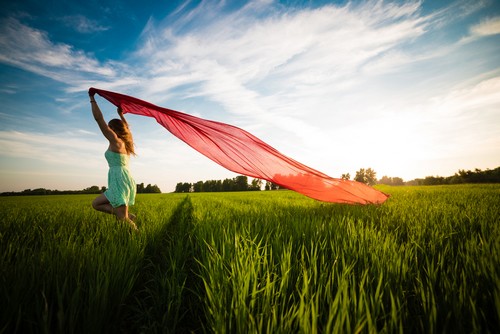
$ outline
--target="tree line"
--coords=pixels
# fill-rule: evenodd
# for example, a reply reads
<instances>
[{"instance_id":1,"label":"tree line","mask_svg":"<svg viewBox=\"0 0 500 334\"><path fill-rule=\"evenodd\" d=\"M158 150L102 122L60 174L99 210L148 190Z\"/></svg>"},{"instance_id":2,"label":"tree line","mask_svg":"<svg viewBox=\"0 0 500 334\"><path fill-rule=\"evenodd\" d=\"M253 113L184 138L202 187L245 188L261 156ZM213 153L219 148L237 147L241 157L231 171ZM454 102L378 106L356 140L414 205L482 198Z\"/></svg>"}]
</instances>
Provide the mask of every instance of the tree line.
<instances>
[{"instance_id":1,"label":"tree line","mask_svg":"<svg viewBox=\"0 0 500 334\"><path fill-rule=\"evenodd\" d=\"M482 170L477 168L473 171L469 170L460 170L452 176L447 177L433 176L428 176L423 179L419 178L409 181L405 181L400 177L391 177L387 176L377 179L375 171L371 168L361 168L356 173L353 180L372 186L378 184L395 186L414 185L440 185L470 183L500 183L500 167L490 170L491 169ZM181 182L177 184L174 192L178 193L199 192L220 192L243 191L258 191L262 189L263 181L259 179L254 179L248 185L248 177L240 175L232 179L217 180L199 181L195 183ZM264 190L272 190L283 189L283 187L266 180ZM351 175L347 173L340 176L343 180L351 180Z\"/></svg>"},{"instance_id":2,"label":"tree line","mask_svg":"<svg viewBox=\"0 0 500 334\"><path fill-rule=\"evenodd\" d=\"M409 181L405 181L399 177L394 177L384 176L377 180L376 173L372 168L362 168L357 171L353 179L356 181L370 185L381 184L394 186L413 185L441 185L471 183L500 183L500 167L483 170L477 168L473 170L460 170L452 176L445 177L437 176L427 176L424 178L419 178ZM278 185L271 182L258 179L252 179L249 185L247 176L239 175L232 179L218 180L199 181L195 183L181 182L176 185L174 192L178 193L197 192L219 192L242 191L257 191L261 190L264 183L264 190L275 190L283 188ZM81 190L54 190L42 188L28 189L18 192L6 192L0 193L0 196L47 195L88 194L100 194L107 190L106 186L99 187L95 185ZM160 187L155 185L141 183L137 185L137 193L161 193ZM351 178L350 173L342 174L341 178L348 180Z\"/></svg>"},{"instance_id":3,"label":"tree line","mask_svg":"<svg viewBox=\"0 0 500 334\"><path fill-rule=\"evenodd\" d=\"M411 181L405 182L406 185L442 185L453 184L476 183L500 183L500 166L492 170L490 169L482 170L476 168L474 171L470 170L460 170L452 176L445 177L437 176L428 176L422 179L418 178Z\"/></svg>"},{"instance_id":4,"label":"tree line","mask_svg":"<svg viewBox=\"0 0 500 334\"><path fill-rule=\"evenodd\" d=\"M419 178L405 182L401 177L392 177L384 176L378 180L376 178L376 173L372 168L364 169L360 169L355 175L354 180L360 182L370 185L381 184L394 186L413 185L445 185L471 183L500 183L500 166L492 170L490 169L482 170L476 168L474 171L470 170L460 170L452 176L445 177L437 176L427 176L424 178ZM347 174L343 174L342 179L349 179L351 175Z\"/></svg>"},{"instance_id":5,"label":"tree line","mask_svg":"<svg viewBox=\"0 0 500 334\"><path fill-rule=\"evenodd\" d=\"M18 192L6 192L0 193L0 196L12 196L45 195L61 195L84 194L99 194L104 192L108 189L105 186L99 187L95 185L81 190L54 190L42 188L30 189L26 189L22 191ZM149 184L145 187L143 182L139 184L137 184L137 193L161 193L160 188L156 184L154 185Z\"/></svg>"},{"instance_id":6,"label":"tree line","mask_svg":"<svg viewBox=\"0 0 500 334\"><path fill-rule=\"evenodd\" d=\"M239 175L231 179L227 178L223 180L215 180L199 181L194 183L182 182L177 183L174 192L177 193L200 192L221 192L244 191L260 191L263 183L263 181L259 179L253 179L249 185L248 181L248 177L243 175ZM272 186L276 188L277 184Z\"/></svg>"}]
</instances>

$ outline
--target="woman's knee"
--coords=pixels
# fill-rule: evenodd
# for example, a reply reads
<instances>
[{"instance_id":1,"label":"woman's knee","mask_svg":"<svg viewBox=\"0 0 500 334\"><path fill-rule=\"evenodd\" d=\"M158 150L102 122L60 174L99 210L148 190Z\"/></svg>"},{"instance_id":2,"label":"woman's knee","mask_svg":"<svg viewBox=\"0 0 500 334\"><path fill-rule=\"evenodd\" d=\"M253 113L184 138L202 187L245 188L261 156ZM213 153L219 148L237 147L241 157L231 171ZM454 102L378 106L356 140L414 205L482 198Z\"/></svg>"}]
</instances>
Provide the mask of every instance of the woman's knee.
<instances>
[{"instance_id":1,"label":"woman's knee","mask_svg":"<svg viewBox=\"0 0 500 334\"><path fill-rule=\"evenodd\" d=\"M97 210L98 210L104 205L109 204L109 202L106 197L102 194L101 194L92 201L92 207Z\"/></svg>"},{"instance_id":2,"label":"woman's knee","mask_svg":"<svg viewBox=\"0 0 500 334\"><path fill-rule=\"evenodd\" d=\"M92 207L97 210L101 207L104 203L97 198L92 201Z\"/></svg>"}]
</instances>

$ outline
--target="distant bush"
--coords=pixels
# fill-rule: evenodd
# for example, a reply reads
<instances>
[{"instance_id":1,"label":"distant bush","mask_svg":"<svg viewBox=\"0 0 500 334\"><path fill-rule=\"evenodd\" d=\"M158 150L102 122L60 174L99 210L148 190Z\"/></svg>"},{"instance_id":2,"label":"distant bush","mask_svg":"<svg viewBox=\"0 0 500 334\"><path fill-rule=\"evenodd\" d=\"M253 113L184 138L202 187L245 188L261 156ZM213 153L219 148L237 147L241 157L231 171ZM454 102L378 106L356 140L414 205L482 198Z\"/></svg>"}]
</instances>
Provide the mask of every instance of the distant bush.
<instances>
[{"instance_id":1,"label":"distant bush","mask_svg":"<svg viewBox=\"0 0 500 334\"><path fill-rule=\"evenodd\" d=\"M93 184L93 186L80 190L54 190L42 188L30 189L26 189L20 192L6 192L0 193L0 196L18 196L41 195L59 195L82 194L100 194L105 192L107 188L105 186L99 187ZM156 184L154 185L148 184L145 188L143 183L139 183L141 184L137 184L137 193L161 193L160 188Z\"/></svg>"}]
</instances>

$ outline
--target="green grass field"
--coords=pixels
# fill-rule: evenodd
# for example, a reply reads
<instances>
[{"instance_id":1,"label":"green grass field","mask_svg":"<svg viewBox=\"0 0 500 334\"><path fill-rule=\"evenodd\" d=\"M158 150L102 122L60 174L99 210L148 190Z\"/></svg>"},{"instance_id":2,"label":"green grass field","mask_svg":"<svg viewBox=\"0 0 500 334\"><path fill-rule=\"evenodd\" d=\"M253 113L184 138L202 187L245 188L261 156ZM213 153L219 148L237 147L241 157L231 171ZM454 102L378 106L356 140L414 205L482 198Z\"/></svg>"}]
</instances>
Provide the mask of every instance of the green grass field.
<instances>
[{"instance_id":1,"label":"green grass field","mask_svg":"<svg viewBox=\"0 0 500 334\"><path fill-rule=\"evenodd\" d=\"M500 185L458 185L430 187L383 187L392 197L382 206L353 206L318 202L289 191L139 195L132 212L138 215L139 234L130 233L127 226L118 222L111 216L94 211L90 205L93 196L0 197L0 333L60 332L69 333L205 333L400 333L495 333L500 327Z\"/></svg>"}]
</instances>

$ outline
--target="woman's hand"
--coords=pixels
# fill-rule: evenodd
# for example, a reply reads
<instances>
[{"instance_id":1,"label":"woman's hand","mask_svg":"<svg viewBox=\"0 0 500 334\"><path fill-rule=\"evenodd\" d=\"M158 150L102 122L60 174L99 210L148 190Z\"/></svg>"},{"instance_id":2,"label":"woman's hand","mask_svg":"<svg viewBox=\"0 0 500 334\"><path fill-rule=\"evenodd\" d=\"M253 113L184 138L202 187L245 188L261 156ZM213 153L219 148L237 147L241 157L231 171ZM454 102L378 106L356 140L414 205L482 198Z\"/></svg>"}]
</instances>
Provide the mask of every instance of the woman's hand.
<instances>
[{"instance_id":1,"label":"woman's hand","mask_svg":"<svg viewBox=\"0 0 500 334\"><path fill-rule=\"evenodd\" d=\"M90 97L94 97L94 96L96 93L96 89L92 87L90 89L89 87L88 93Z\"/></svg>"}]
</instances>

